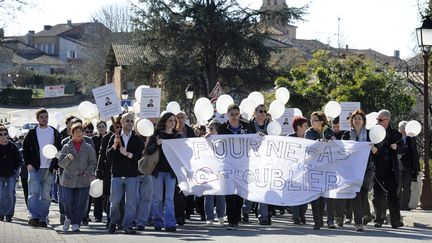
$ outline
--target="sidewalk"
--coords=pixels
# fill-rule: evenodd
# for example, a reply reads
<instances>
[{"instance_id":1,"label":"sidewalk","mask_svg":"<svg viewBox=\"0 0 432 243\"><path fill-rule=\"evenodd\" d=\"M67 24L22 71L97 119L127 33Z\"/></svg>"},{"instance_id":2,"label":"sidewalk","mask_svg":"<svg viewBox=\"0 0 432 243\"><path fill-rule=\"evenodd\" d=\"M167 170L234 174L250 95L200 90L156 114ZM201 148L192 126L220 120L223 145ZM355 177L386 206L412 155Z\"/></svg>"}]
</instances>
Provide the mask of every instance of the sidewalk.
<instances>
[{"instance_id":1,"label":"sidewalk","mask_svg":"<svg viewBox=\"0 0 432 243\"><path fill-rule=\"evenodd\" d=\"M26 242L37 243L66 242L127 242L132 239L140 240L140 242L153 239L149 238L138 238L122 234L109 235L106 231L103 223L91 223L92 227L85 227L80 234L63 233L59 220L58 204L52 203L49 216L49 226L47 229L31 227L27 225L28 218L22 190L19 184L17 191L17 199L15 215L11 223L0 222L0 243L7 243L11 242L15 243ZM393 232L403 232L407 230L421 229L432 230L432 211L416 210L411 211L401 211L405 227L400 230L393 230ZM291 223L291 217L286 215L275 218L275 225L271 227L280 227L281 232L303 230L310 230L315 234L321 234L327 231L313 231L310 226L312 221L310 213L308 210L308 225L305 227L295 228ZM187 235L202 229L204 223L197 221L194 223L187 223L187 231L180 231ZM260 226L255 224L249 225L241 225L247 228L252 227L256 231L258 235L267 233L269 228ZM347 232L352 235L353 233L350 225L339 230L328 232L335 233ZM152 236L161 237L170 237L166 232L155 232L151 231ZM370 223L368 228L365 234L373 234L373 227ZM225 230L219 231L221 235L226 235ZM144 235L150 236L148 232L144 232ZM217 241L221 238L212 238ZM284 237L283 233L278 237ZM218 234L218 231L213 231ZM278 226L278 220L280 225Z\"/></svg>"}]
</instances>

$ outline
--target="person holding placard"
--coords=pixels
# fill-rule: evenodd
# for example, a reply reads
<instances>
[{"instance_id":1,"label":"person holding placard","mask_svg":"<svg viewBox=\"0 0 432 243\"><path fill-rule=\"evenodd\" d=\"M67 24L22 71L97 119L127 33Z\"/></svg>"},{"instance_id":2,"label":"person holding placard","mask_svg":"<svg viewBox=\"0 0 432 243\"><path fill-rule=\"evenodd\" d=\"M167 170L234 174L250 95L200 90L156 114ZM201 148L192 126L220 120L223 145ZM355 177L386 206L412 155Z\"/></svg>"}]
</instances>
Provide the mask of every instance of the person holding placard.
<instances>
[{"instance_id":1,"label":"person holding placard","mask_svg":"<svg viewBox=\"0 0 432 243\"><path fill-rule=\"evenodd\" d=\"M90 185L91 181L95 179L94 172L96 165L96 155L92 146L83 140L84 129L82 125L76 122L71 128L72 139L68 143L63 146L58 164L63 170L62 176L60 178L60 183L62 187L62 198L66 215L66 219L63 225L63 230L67 231L72 224L72 231L76 232L80 230L80 223L87 211Z\"/></svg>"},{"instance_id":2,"label":"person holding placard","mask_svg":"<svg viewBox=\"0 0 432 243\"><path fill-rule=\"evenodd\" d=\"M317 140L326 142L329 140L334 139L334 133L328 125L327 116L321 111L316 111L311 114L311 126L305 133L305 139ZM335 229L336 227L334 223L334 203L332 200L328 200L322 197L321 197L311 202L312 206L312 210L314 222L314 229L318 230L324 225L323 220L324 210L326 202L327 201L327 224L329 229Z\"/></svg>"},{"instance_id":3,"label":"person holding placard","mask_svg":"<svg viewBox=\"0 0 432 243\"><path fill-rule=\"evenodd\" d=\"M51 144L55 146L59 151L61 148L61 134L53 127L48 125L49 116L47 110L42 108L36 112L36 118L39 124L34 128L29 131L23 142L23 156L28 172L28 182L29 192L28 205L31 216L28 222L29 226L42 227L47 227L47 218L51 201L50 192L53 179L53 171L57 164L57 158L49 159L43 155L42 150L46 145Z\"/></svg>"},{"instance_id":4,"label":"person holding placard","mask_svg":"<svg viewBox=\"0 0 432 243\"><path fill-rule=\"evenodd\" d=\"M398 228L403 226L401 220L399 204L399 200L397 192L399 183L399 178L400 174L398 156L398 149L402 148L401 144L402 136L400 132L390 126L391 115L388 110L379 110L377 120L379 125L383 126L386 130L386 134L383 141L375 145L372 149L376 169L375 174L374 195L373 202L376 214L376 222L375 227L381 227L385 219L385 213L387 206L389 207L391 224L393 228Z\"/></svg>"},{"instance_id":5,"label":"person holding placard","mask_svg":"<svg viewBox=\"0 0 432 243\"><path fill-rule=\"evenodd\" d=\"M227 109L228 121L219 126L218 131L217 129L217 134L246 134L251 133L249 123L239 120L241 114L239 106L236 104L230 104ZM229 226L228 224L227 230L236 230L238 226L238 222L240 221L241 217L241 211L243 204L243 198L236 194L231 195L225 195L226 204L226 208L228 220Z\"/></svg>"},{"instance_id":6,"label":"person holding placard","mask_svg":"<svg viewBox=\"0 0 432 243\"><path fill-rule=\"evenodd\" d=\"M0 124L0 158L1 156L0 165L0 221L11 222L14 214L15 204L15 193L16 175L19 168L21 164L21 156L17 147L14 143L8 140L8 129L2 124Z\"/></svg>"},{"instance_id":7,"label":"person holding placard","mask_svg":"<svg viewBox=\"0 0 432 243\"><path fill-rule=\"evenodd\" d=\"M417 177L420 171L419 158L415 137L407 136L405 129L405 127L408 122L406 121L400 121L399 124L399 131L402 135L402 145L401 147L402 151L400 160L401 164L401 183L400 204L401 210L409 210L409 203L411 195L411 183L417 181Z\"/></svg>"},{"instance_id":8,"label":"person holding placard","mask_svg":"<svg viewBox=\"0 0 432 243\"><path fill-rule=\"evenodd\" d=\"M121 118L122 128L120 135L116 134L112 135L108 144L107 157L112 163L112 167L111 172L112 176L111 183L111 196L110 217L111 221L108 230L111 234L115 232L118 224L121 224L126 234L135 234L136 232L132 227L132 225L136 215L137 203L137 189L139 172L138 169L138 161L141 157L144 148L144 144L142 140L132 129L134 125L134 116L129 113L124 113ZM123 222L120 222L121 214L120 204L124 196L125 200L124 215Z\"/></svg>"}]
</instances>

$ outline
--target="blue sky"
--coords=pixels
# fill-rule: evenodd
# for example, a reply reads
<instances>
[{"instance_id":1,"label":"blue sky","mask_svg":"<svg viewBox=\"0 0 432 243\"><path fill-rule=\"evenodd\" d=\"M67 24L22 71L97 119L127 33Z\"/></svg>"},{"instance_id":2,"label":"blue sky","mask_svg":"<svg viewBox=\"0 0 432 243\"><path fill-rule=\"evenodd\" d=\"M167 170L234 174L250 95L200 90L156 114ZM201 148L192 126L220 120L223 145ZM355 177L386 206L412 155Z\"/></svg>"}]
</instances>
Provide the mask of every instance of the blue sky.
<instances>
[{"instance_id":1,"label":"blue sky","mask_svg":"<svg viewBox=\"0 0 432 243\"><path fill-rule=\"evenodd\" d=\"M421 0L301 0L287 0L288 6L301 7L309 2L310 6L304 22L294 23L297 27L297 39L317 39L324 43L329 43L334 47L338 46L337 35L339 26L340 45L344 48L346 44L350 48L363 49L373 49L387 55L393 55L394 50L400 50L402 58L408 58L413 56L418 52L415 34L415 28L420 25L420 19L418 11L418 1L425 2ZM75 22L83 22L90 21L90 16L104 5L112 3L127 3L127 0L36 0L36 6L18 15L15 21L9 22L5 29L7 35L23 35L30 30L41 31L44 25L54 25L60 23L66 23L67 18ZM262 0L239 0L240 4L257 10L262 4Z\"/></svg>"}]
</instances>

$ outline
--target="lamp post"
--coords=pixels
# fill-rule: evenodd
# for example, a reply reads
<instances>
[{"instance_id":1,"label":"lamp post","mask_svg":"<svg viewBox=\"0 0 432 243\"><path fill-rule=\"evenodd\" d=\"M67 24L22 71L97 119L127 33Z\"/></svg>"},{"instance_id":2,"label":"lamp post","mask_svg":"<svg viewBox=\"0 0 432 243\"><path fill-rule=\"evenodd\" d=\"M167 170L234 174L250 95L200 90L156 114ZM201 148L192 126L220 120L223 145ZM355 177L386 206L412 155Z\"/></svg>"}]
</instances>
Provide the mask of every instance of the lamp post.
<instances>
[{"instance_id":1,"label":"lamp post","mask_svg":"<svg viewBox=\"0 0 432 243\"><path fill-rule=\"evenodd\" d=\"M192 110L192 102L194 94L194 92L193 88L191 84L188 84L188 85L185 90L185 94L186 98L188 101L189 108L188 109L188 114L189 120L192 124L191 108Z\"/></svg>"},{"instance_id":2,"label":"lamp post","mask_svg":"<svg viewBox=\"0 0 432 243\"><path fill-rule=\"evenodd\" d=\"M430 174L429 153L429 116L428 112L429 106L428 83L429 61L430 53L432 46L432 21L428 15L423 21L422 26L416 29L418 43L421 48L423 53L424 65L424 82L423 86L424 106L424 132L423 130L424 138L424 152L423 156L424 162L424 176L422 180L423 184L420 199L420 207L423 209L432 209L432 191Z\"/></svg>"},{"instance_id":3,"label":"lamp post","mask_svg":"<svg viewBox=\"0 0 432 243\"><path fill-rule=\"evenodd\" d=\"M124 100L124 104L123 106L126 111L127 113L128 111L128 107L127 100L129 95L127 90L125 89L124 89L121 95L123 102Z\"/></svg>"}]
</instances>

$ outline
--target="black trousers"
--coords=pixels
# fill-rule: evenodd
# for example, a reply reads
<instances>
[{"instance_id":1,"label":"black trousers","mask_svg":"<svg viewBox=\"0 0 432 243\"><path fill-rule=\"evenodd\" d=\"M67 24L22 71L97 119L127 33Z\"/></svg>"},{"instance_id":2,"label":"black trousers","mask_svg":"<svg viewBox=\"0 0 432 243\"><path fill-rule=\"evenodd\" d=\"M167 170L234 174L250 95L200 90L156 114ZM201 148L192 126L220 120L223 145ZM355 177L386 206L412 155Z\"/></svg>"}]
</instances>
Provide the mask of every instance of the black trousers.
<instances>
[{"instance_id":1,"label":"black trousers","mask_svg":"<svg viewBox=\"0 0 432 243\"><path fill-rule=\"evenodd\" d=\"M327 223L334 223L334 221L335 203L333 199L328 199L321 197L311 202L312 206L312 211L313 217L315 224L318 224L323 225L323 221L324 211L327 201Z\"/></svg>"},{"instance_id":2,"label":"black trousers","mask_svg":"<svg viewBox=\"0 0 432 243\"><path fill-rule=\"evenodd\" d=\"M362 220L364 216L369 216L370 214L370 208L368 198L368 189L363 187L359 190L361 191L357 193L355 198L350 200L354 214L354 223L357 224L362 224Z\"/></svg>"},{"instance_id":3,"label":"black trousers","mask_svg":"<svg viewBox=\"0 0 432 243\"><path fill-rule=\"evenodd\" d=\"M385 219L385 212L388 205L388 207L390 212L391 224L396 226L400 221L401 217L400 215L399 200L397 192L398 188L397 182L395 177L393 171L389 171L383 175L376 175L376 180L374 184L374 195L373 204L375 208L376 216L376 222L382 224Z\"/></svg>"},{"instance_id":4,"label":"black trousers","mask_svg":"<svg viewBox=\"0 0 432 243\"><path fill-rule=\"evenodd\" d=\"M353 215L352 204L352 200L345 200L345 217L348 219L352 220Z\"/></svg>"},{"instance_id":5,"label":"black trousers","mask_svg":"<svg viewBox=\"0 0 432 243\"><path fill-rule=\"evenodd\" d=\"M226 206L226 212L228 220L228 223L232 225L237 225L241 218L241 211L243 204L243 200L244 199L239 196L234 194L235 195L227 195L225 196Z\"/></svg>"},{"instance_id":6,"label":"black trousers","mask_svg":"<svg viewBox=\"0 0 432 243\"><path fill-rule=\"evenodd\" d=\"M186 201L186 197L185 196L178 186L175 187L174 198L174 205L175 217L177 221L181 221L184 222L185 218Z\"/></svg>"},{"instance_id":7,"label":"black trousers","mask_svg":"<svg viewBox=\"0 0 432 243\"><path fill-rule=\"evenodd\" d=\"M103 212L105 212L108 216L109 214L109 198L108 196L108 201L106 196L100 196L102 197L94 198L93 197L94 209L93 214L96 219L102 219L103 217ZM108 202L108 206L106 205Z\"/></svg>"},{"instance_id":8,"label":"black trousers","mask_svg":"<svg viewBox=\"0 0 432 243\"><path fill-rule=\"evenodd\" d=\"M410 170L402 170L401 173L400 181L401 183L400 202L400 208L403 209L409 209L409 205L411 194L411 188L412 178L412 174Z\"/></svg>"},{"instance_id":9,"label":"black trousers","mask_svg":"<svg viewBox=\"0 0 432 243\"><path fill-rule=\"evenodd\" d=\"M21 180L21 184L23 189L24 197L27 208L28 206L28 178L25 178L21 177L20 180Z\"/></svg>"}]
</instances>

